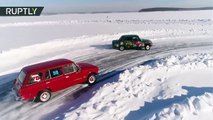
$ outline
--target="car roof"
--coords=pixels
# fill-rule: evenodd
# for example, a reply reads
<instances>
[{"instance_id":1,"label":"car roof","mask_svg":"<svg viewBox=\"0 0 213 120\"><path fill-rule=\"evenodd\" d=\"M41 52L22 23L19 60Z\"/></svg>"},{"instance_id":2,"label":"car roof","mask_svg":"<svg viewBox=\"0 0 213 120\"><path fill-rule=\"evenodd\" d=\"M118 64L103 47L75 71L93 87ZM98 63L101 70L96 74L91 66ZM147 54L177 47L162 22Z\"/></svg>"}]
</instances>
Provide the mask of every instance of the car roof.
<instances>
[{"instance_id":1,"label":"car roof","mask_svg":"<svg viewBox=\"0 0 213 120\"><path fill-rule=\"evenodd\" d=\"M69 64L73 63L73 61L66 59L56 59L54 60L48 61L35 64L27 66L22 69L23 70L28 73L35 72L46 69L59 66L62 65Z\"/></svg>"},{"instance_id":2,"label":"car roof","mask_svg":"<svg viewBox=\"0 0 213 120\"><path fill-rule=\"evenodd\" d=\"M139 35L130 34L128 35L123 35L120 37L137 37Z\"/></svg>"}]
</instances>

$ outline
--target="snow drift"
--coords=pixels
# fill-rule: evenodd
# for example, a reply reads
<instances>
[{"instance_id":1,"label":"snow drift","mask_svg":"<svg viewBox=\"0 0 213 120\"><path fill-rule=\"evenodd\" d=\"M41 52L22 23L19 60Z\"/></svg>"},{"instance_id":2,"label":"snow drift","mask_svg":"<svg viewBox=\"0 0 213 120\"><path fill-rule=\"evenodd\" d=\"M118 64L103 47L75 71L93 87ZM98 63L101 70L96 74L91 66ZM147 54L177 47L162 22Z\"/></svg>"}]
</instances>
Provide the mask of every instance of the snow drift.
<instances>
[{"instance_id":1,"label":"snow drift","mask_svg":"<svg viewBox=\"0 0 213 120\"><path fill-rule=\"evenodd\" d=\"M194 110L192 107L188 110L192 113L196 112L198 114L192 114L190 115L203 119L207 118L198 113L202 112L206 112L212 117L213 108L212 106L212 102L208 102L213 100L212 94L213 92L212 74L213 70L213 56L210 54L203 54L194 54L190 55L178 56L173 55L166 58L156 60L146 61L143 65L126 70L119 76L119 80L116 82L107 84L103 86L103 87L96 91L97 93L87 102L83 104L76 110L66 114L67 120L72 119L83 119L87 120L102 119L109 119L113 120L124 119L130 120L141 119L152 119L156 118L163 119L164 117L159 118L159 116L167 116L163 114L167 113L165 112L155 113L155 112L170 106L177 106L176 104L186 104L181 102L188 98L194 105ZM168 113L168 119L188 118L190 116L187 114L181 114L181 116L175 115L170 115L170 109ZM202 107L207 107L208 110L202 110L206 108L199 108L199 104L205 105ZM203 89L201 87L210 87L210 89L206 89L202 92L198 92ZM153 114L155 114L154 117L149 117ZM183 75L187 73L187 77ZM190 105L190 102L186 103ZM174 107L171 107L172 111ZM176 109L177 114L179 112ZM194 88L191 92L190 90Z\"/></svg>"},{"instance_id":2,"label":"snow drift","mask_svg":"<svg viewBox=\"0 0 213 120\"><path fill-rule=\"evenodd\" d=\"M205 93L204 95L198 96L193 96L189 98L187 98L181 102L179 103L175 103L172 105L154 114L150 119L151 120L169 120L180 120L184 119L191 120L199 120L201 119L206 120L210 120L212 119L213 105L213 93Z\"/></svg>"}]
</instances>

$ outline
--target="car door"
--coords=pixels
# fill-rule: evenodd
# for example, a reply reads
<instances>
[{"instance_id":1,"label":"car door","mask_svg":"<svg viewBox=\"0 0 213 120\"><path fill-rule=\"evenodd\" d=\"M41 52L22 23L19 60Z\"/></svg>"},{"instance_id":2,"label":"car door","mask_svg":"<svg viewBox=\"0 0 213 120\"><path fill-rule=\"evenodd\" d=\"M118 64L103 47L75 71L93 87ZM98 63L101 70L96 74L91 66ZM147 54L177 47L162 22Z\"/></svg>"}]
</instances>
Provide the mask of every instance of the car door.
<instances>
[{"instance_id":1,"label":"car door","mask_svg":"<svg viewBox=\"0 0 213 120\"><path fill-rule=\"evenodd\" d=\"M83 79L83 76L81 74L81 72L80 72L78 67L73 63L71 64L65 65L64 67L64 71L65 77L67 81L66 81L68 86L72 86L77 84L82 83Z\"/></svg>"},{"instance_id":2,"label":"car door","mask_svg":"<svg viewBox=\"0 0 213 120\"><path fill-rule=\"evenodd\" d=\"M137 37L132 37L133 45L134 48L138 48L141 47L141 42L139 38Z\"/></svg>"},{"instance_id":3,"label":"car door","mask_svg":"<svg viewBox=\"0 0 213 120\"><path fill-rule=\"evenodd\" d=\"M126 40L126 44L127 48L132 48L133 46L133 42L131 37L127 37Z\"/></svg>"},{"instance_id":4,"label":"car door","mask_svg":"<svg viewBox=\"0 0 213 120\"><path fill-rule=\"evenodd\" d=\"M66 78L63 73L62 71L62 67L55 67L57 68L48 69L45 74L45 80L46 78L45 83L47 87L48 88L52 90L50 91L56 91L66 88L67 84L66 86L67 82L66 84Z\"/></svg>"},{"instance_id":5,"label":"car door","mask_svg":"<svg viewBox=\"0 0 213 120\"><path fill-rule=\"evenodd\" d=\"M37 96L38 92L46 88L44 87L46 86L44 80L44 76L43 72L36 72L31 74L25 79L27 80L25 84L25 85L22 90L23 94L25 94L25 96L24 97L28 99L29 98L33 98Z\"/></svg>"}]
</instances>

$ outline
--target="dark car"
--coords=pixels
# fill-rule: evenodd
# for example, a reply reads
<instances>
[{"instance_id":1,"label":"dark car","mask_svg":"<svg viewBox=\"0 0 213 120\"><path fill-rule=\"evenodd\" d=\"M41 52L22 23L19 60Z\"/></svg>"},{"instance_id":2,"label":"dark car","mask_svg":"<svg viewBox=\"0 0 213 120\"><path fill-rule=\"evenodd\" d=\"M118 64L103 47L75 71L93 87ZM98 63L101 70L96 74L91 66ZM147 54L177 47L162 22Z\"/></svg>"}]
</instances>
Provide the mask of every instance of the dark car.
<instances>
[{"instance_id":1,"label":"dark car","mask_svg":"<svg viewBox=\"0 0 213 120\"><path fill-rule=\"evenodd\" d=\"M36 64L27 66L23 68L22 69L14 82L13 91L14 91L17 98L27 100L36 99L42 102L44 102L48 101L51 97L51 93L54 92L61 90L74 85L83 83L87 82L89 85L94 84L96 80L96 76L98 73L98 67L90 64L84 63L74 63L73 61L66 59L55 59L57 60L53 60Z\"/></svg>"},{"instance_id":2,"label":"dark car","mask_svg":"<svg viewBox=\"0 0 213 120\"><path fill-rule=\"evenodd\" d=\"M138 35L124 35L122 36L121 36L119 40L113 40L112 43L112 47L118 49L122 51L126 49L141 49L150 50L150 49L152 45L152 41L147 39L140 39Z\"/></svg>"}]
</instances>

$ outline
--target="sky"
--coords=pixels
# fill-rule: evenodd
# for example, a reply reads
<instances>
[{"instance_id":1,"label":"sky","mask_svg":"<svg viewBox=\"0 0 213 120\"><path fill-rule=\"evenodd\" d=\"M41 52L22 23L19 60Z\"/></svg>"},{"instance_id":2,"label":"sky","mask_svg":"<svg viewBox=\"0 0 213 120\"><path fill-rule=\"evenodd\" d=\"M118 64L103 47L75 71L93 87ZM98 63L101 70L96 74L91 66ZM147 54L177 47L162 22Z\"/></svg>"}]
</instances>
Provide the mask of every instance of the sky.
<instances>
[{"instance_id":1,"label":"sky","mask_svg":"<svg viewBox=\"0 0 213 120\"><path fill-rule=\"evenodd\" d=\"M44 10L43 12L51 13L70 12L98 12L119 11L138 11L143 8L158 7L188 7L186 8L195 7L209 7L213 6L213 0L0 0L0 6L44 6Z\"/></svg>"}]
</instances>

